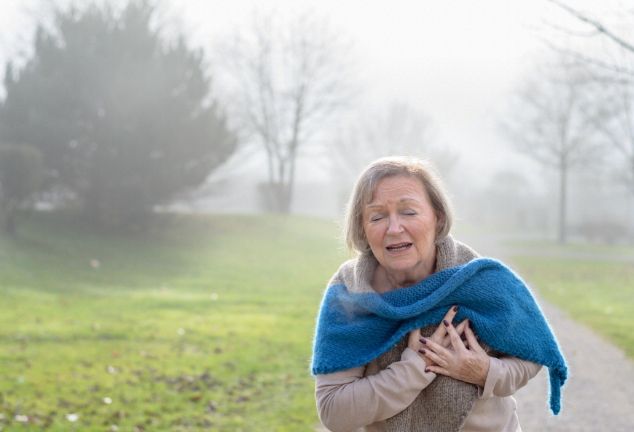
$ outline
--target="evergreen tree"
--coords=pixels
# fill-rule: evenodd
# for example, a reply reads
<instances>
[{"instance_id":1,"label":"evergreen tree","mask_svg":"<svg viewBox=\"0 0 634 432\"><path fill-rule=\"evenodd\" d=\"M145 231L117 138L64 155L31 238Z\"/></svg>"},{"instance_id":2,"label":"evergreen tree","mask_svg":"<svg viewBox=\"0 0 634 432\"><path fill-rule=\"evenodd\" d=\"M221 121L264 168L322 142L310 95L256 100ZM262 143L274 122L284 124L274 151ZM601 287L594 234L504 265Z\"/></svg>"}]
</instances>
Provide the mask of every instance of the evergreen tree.
<instances>
[{"instance_id":1,"label":"evergreen tree","mask_svg":"<svg viewBox=\"0 0 634 432\"><path fill-rule=\"evenodd\" d=\"M182 35L167 43L153 26L154 6L146 1L133 1L117 13L106 7L90 6L83 10L74 8L56 13L53 28L37 27L33 57L17 72L9 62L5 76L6 97L0 108L0 140L26 143L41 151L52 184L70 190L86 215L97 223L118 225L131 219L146 216L155 206L199 185L232 154L236 146L236 136L228 129L224 116L210 94L210 78L206 75L203 52L188 48Z\"/></svg>"}]
</instances>

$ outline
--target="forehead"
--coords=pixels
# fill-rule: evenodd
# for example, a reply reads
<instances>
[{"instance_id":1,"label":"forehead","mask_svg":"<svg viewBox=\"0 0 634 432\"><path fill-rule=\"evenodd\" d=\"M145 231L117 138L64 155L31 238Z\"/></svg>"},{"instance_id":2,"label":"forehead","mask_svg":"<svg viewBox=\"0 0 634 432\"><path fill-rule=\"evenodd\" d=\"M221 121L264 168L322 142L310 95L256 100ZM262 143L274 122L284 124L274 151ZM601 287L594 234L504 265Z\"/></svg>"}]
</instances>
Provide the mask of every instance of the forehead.
<instances>
[{"instance_id":1,"label":"forehead","mask_svg":"<svg viewBox=\"0 0 634 432\"><path fill-rule=\"evenodd\" d=\"M403 199L411 199L423 201L428 201L428 196L427 191L419 179L408 176L391 176L382 179L377 183L369 200L368 205L378 202L389 201L399 201Z\"/></svg>"}]
</instances>

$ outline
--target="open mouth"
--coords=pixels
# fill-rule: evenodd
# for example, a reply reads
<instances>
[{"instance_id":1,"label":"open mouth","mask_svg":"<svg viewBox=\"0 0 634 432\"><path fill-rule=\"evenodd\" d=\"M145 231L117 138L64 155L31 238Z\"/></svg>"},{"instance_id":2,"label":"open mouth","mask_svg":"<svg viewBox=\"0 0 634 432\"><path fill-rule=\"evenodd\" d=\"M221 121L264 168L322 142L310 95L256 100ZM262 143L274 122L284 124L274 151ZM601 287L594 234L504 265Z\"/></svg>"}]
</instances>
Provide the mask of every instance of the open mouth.
<instances>
[{"instance_id":1,"label":"open mouth","mask_svg":"<svg viewBox=\"0 0 634 432\"><path fill-rule=\"evenodd\" d=\"M409 242L401 242L403 243L392 244L387 246L386 249L391 252L399 252L407 250L412 247L413 243Z\"/></svg>"}]
</instances>

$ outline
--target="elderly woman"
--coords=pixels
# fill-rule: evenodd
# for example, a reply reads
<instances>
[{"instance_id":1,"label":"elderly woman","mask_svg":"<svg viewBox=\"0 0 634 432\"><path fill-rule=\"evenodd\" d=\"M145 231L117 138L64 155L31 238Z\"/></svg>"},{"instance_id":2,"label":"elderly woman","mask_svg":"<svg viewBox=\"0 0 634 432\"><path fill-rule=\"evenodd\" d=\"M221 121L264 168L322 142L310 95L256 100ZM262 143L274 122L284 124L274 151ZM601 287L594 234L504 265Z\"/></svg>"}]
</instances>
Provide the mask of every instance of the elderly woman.
<instances>
[{"instance_id":1,"label":"elderly woman","mask_svg":"<svg viewBox=\"0 0 634 432\"><path fill-rule=\"evenodd\" d=\"M566 379L566 367L555 340L532 297L523 283L498 261L477 258L475 251L449 236L452 218L448 200L437 178L424 162L413 158L383 158L369 165L358 180L349 204L345 231L348 245L359 256L343 264L330 282L319 315L313 358L318 412L322 423L333 432L363 431L521 431L512 395L538 373L543 363L551 368L551 385L555 394L551 402L554 413L559 410L559 388ZM526 322L522 327L512 324L518 320Z\"/></svg>"}]
</instances>

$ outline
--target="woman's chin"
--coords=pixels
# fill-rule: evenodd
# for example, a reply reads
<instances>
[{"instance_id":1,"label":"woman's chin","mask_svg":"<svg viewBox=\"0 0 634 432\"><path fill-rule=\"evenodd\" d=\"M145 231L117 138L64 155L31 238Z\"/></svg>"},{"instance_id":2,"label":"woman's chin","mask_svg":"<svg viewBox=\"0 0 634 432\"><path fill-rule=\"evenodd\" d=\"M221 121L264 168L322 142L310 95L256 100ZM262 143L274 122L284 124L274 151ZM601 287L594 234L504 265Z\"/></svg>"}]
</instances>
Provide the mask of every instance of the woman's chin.
<instances>
[{"instance_id":1,"label":"woman's chin","mask_svg":"<svg viewBox=\"0 0 634 432\"><path fill-rule=\"evenodd\" d=\"M381 264L388 273L391 273L396 276L411 278L415 278L416 282L425 278L433 272L433 264L427 266L427 262L422 260L418 257L408 256L410 257L385 257L384 262Z\"/></svg>"},{"instance_id":2,"label":"woman's chin","mask_svg":"<svg viewBox=\"0 0 634 432\"><path fill-rule=\"evenodd\" d=\"M411 259L391 259L386 262L384 266L388 272L394 272L405 273L416 272L418 267L419 261Z\"/></svg>"}]
</instances>

